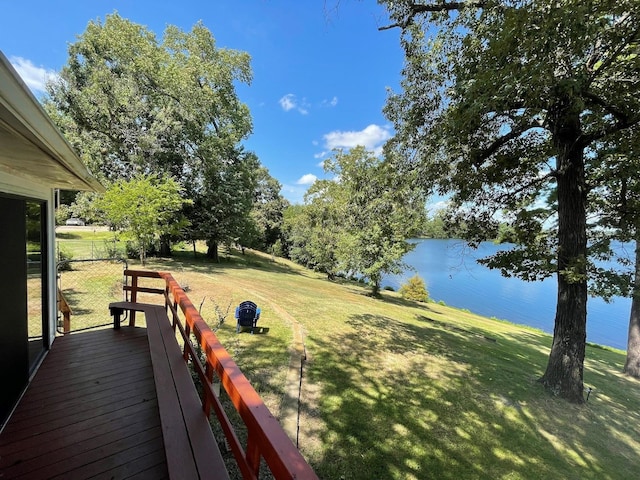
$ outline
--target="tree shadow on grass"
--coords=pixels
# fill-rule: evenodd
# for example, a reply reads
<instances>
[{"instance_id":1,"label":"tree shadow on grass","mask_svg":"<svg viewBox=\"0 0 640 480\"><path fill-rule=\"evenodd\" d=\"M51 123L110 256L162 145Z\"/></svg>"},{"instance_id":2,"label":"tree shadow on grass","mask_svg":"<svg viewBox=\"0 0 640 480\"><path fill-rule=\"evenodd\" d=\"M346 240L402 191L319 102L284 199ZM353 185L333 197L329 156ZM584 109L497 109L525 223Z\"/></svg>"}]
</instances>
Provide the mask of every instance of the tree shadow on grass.
<instances>
[{"instance_id":1,"label":"tree shadow on grass","mask_svg":"<svg viewBox=\"0 0 640 480\"><path fill-rule=\"evenodd\" d=\"M301 270L295 269L282 261L274 261L249 251L247 251L244 255L236 252L231 253L221 254L219 261L215 261L199 251L195 257L189 252L174 252L173 257L163 258L156 257L148 259L148 263L149 267L163 267L169 271L176 270L180 271L185 269L199 273L212 273L223 274L225 270L232 269L256 269L268 271L275 273L294 274L302 274Z\"/></svg>"},{"instance_id":2,"label":"tree shadow on grass","mask_svg":"<svg viewBox=\"0 0 640 480\"><path fill-rule=\"evenodd\" d=\"M76 233L66 232L56 232L56 239L69 240L73 240L80 239L84 238L80 234Z\"/></svg>"},{"instance_id":3,"label":"tree shadow on grass","mask_svg":"<svg viewBox=\"0 0 640 480\"><path fill-rule=\"evenodd\" d=\"M319 413L324 421L321 428L307 434L322 437L323 453L313 466L321 478L383 478L387 479L436 478L627 478L638 472L632 461L640 453L634 439L640 434L638 426L640 400L629 406L631 412L613 409L601 402L578 406L548 396L535 380L542 374L547 358L540 342L533 333L520 339L498 334L496 342L488 341L471 330L451 329L438 323L418 318L418 324L402 323L390 318L367 314L350 316L352 330L347 333L327 333L321 338L312 338L313 360L308 366L308 380L321 386Z\"/></svg>"}]
</instances>

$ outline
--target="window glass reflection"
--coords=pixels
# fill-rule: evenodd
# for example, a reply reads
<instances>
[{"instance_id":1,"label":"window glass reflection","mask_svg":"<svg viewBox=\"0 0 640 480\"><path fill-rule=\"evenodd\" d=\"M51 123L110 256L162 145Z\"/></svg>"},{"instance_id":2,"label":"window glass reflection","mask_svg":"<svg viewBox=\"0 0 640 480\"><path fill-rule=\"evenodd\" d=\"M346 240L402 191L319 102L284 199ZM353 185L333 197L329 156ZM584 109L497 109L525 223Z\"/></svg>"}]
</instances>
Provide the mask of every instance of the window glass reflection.
<instances>
[{"instance_id":1,"label":"window glass reflection","mask_svg":"<svg viewBox=\"0 0 640 480\"><path fill-rule=\"evenodd\" d=\"M46 331L44 298L45 288L46 247L44 243L44 212L43 203L32 201L26 201L26 216L27 284L27 304L28 326L29 356L30 371L34 368L38 360L45 350Z\"/></svg>"}]
</instances>

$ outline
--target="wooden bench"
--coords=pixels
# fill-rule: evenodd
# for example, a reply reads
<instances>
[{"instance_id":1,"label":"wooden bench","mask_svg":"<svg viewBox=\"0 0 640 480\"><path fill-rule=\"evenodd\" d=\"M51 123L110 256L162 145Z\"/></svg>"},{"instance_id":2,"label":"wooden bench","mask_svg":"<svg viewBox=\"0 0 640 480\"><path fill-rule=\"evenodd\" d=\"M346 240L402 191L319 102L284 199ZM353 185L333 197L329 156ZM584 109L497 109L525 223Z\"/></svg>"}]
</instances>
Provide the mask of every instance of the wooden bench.
<instances>
[{"instance_id":1,"label":"wooden bench","mask_svg":"<svg viewBox=\"0 0 640 480\"><path fill-rule=\"evenodd\" d=\"M110 312L114 319L114 328L119 328L120 318L125 310L143 312L146 320L148 338L159 409L169 476L173 479L229 479L228 473L208 420L204 412L188 368L184 360L166 311L164 306L132 302L116 302L109 305Z\"/></svg>"}]
</instances>

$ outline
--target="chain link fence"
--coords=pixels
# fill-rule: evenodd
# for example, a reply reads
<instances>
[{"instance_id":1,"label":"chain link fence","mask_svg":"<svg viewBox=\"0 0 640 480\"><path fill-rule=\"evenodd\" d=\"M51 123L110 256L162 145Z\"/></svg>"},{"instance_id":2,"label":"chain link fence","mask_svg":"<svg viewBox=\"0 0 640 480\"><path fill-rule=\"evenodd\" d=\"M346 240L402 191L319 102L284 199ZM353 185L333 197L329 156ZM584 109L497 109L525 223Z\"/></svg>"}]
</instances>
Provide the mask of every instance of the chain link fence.
<instances>
[{"instance_id":1,"label":"chain link fence","mask_svg":"<svg viewBox=\"0 0 640 480\"><path fill-rule=\"evenodd\" d=\"M124 275L124 271L127 267L127 260L120 258L106 258L104 259L69 260L60 261L57 265L58 309L58 333L62 334L110 325L112 324L108 308L109 303L124 300L123 284L127 281Z\"/></svg>"}]
</instances>

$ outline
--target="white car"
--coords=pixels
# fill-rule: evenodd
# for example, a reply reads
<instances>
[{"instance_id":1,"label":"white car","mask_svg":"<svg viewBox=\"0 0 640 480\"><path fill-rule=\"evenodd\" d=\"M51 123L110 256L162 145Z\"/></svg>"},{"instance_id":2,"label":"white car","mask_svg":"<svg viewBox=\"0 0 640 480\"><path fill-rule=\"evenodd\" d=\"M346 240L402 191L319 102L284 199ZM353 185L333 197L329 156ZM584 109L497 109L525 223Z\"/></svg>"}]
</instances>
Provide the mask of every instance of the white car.
<instances>
[{"instance_id":1,"label":"white car","mask_svg":"<svg viewBox=\"0 0 640 480\"><path fill-rule=\"evenodd\" d=\"M69 226L85 226L85 222L81 219L77 218L68 218L70 219L66 220L66 225Z\"/></svg>"}]
</instances>

